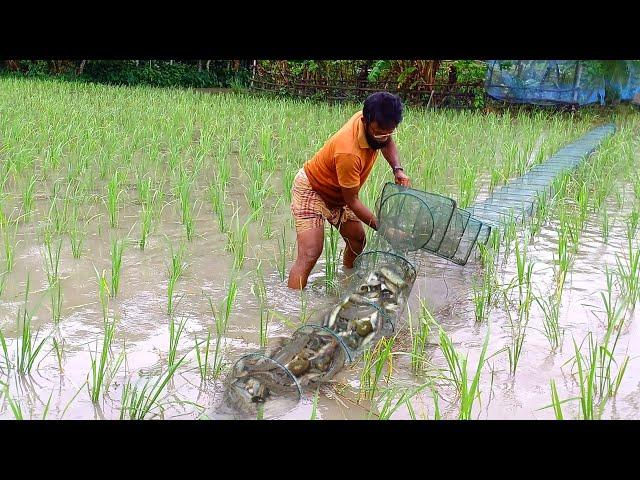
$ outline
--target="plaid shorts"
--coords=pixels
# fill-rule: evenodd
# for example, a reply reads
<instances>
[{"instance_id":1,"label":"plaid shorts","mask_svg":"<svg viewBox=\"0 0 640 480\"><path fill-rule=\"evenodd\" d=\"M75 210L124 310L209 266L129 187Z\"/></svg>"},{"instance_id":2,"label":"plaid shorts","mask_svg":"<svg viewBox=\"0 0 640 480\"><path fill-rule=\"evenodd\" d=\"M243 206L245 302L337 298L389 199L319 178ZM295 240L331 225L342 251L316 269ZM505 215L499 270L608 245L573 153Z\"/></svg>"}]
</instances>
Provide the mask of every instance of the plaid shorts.
<instances>
[{"instance_id":1,"label":"plaid shorts","mask_svg":"<svg viewBox=\"0 0 640 480\"><path fill-rule=\"evenodd\" d=\"M293 182L291 209L295 222L296 232L299 233L315 227L320 227L324 225L324 220L326 220L332 225L338 228L343 223L347 221L360 221L353 211L346 206L329 209L318 193L313 190L309 182L306 173L302 167L298 172Z\"/></svg>"}]
</instances>

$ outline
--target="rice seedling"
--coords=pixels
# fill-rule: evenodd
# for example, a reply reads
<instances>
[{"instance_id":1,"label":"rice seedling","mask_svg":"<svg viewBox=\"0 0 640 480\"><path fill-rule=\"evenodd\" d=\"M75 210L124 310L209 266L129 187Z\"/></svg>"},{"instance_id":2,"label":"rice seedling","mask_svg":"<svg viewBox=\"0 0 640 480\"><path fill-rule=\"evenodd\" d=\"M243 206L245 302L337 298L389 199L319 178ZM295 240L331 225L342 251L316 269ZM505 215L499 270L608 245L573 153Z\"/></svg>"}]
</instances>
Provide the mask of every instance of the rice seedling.
<instances>
[{"instance_id":1,"label":"rice seedling","mask_svg":"<svg viewBox=\"0 0 640 480\"><path fill-rule=\"evenodd\" d=\"M248 240L248 226L252 218L250 218L240 226L239 215L239 209L236 210L232 218L235 218L235 223L232 219L233 228L228 230L227 235L227 244L225 248L233 254L233 269L238 270L244 265L245 257L245 250Z\"/></svg>"},{"instance_id":2,"label":"rice seedling","mask_svg":"<svg viewBox=\"0 0 640 480\"><path fill-rule=\"evenodd\" d=\"M610 232L610 223L608 211L606 207L601 209L602 212L601 217L602 224L601 225L601 233L603 241L606 245L608 243Z\"/></svg>"},{"instance_id":3,"label":"rice seedling","mask_svg":"<svg viewBox=\"0 0 640 480\"><path fill-rule=\"evenodd\" d=\"M378 386L379 382L382 377L384 367L387 366L387 382L391 375L393 367L393 359L391 351L395 342L395 336L380 339L373 349L366 350L363 355L363 367L360 376L359 399L373 400L378 390Z\"/></svg>"},{"instance_id":4,"label":"rice seedling","mask_svg":"<svg viewBox=\"0 0 640 480\"><path fill-rule=\"evenodd\" d=\"M555 293L545 298L535 297L536 302L542 311L543 315L543 323L544 333L551 346L551 350L555 351L562 343L564 331L560 326L559 320L561 303L562 289L556 289Z\"/></svg>"},{"instance_id":5,"label":"rice seedling","mask_svg":"<svg viewBox=\"0 0 640 480\"><path fill-rule=\"evenodd\" d=\"M319 388L317 388L314 394L312 402L312 410L310 420L316 420L317 418L317 406L319 394Z\"/></svg>"},{"instance_id":6,"label":"rice seedling","mask_svg":"<svg viewBox=\"0 0 640 480\"><path fill-rule=\"evenodd\" d=\"M210 375L211 371L209 363L209 356L211 340L211 331L207 328L207 334L206 339L201 342L198 342L198 338L196 334L195 341L195 345L196 357L198 364L198 370L202 381L206 381ZM204 349L201 353L200 346L204 342Z\"/></svg>"},{"instance_id":7,"label":"rice seedling","mask_svg":"<svg viewBox=\"0 0 640 480\"><path fill-rule=\"evenodd\" d=\"M173 301L175 285L177 281L182 275L187 264L184 261L185 252L183 243L180 243L180 246L178 250L174 250L172 245L170 246L171 250L171 255L168 270L168 275L169 277L167 289L167 295L168 303L167 314L170 315L173 313Z\"/></svg>"},{"instance_id":8,"label":"rice seedling","mask_svg":"<svg viewBox=\"0 0 640 480\"><path fill-rule=\"evenodd\" d=\"M126 243L126 239L121 239L119 240L114 238L111 243L111 287L110 292L113 298L116 298L119 290L122 259Z\"/></svg>"},{"instance_id":9,"label":"rice seedling","mask_svg":"<svg viewBox=\"0 0 640 480\"><path fill-rule=\"evenodd\" d=\"M179 179L177 185L178 196L180 201L181 219L182 223L185 227L186 234L188 242L192 240L194 229L194 222L191 201L191 191L193 187L194 179L188 175L181 169L179 173Z\"/></svg>"},{"instance_id":10,"label":"rice seedling","mask_svg":"<svg viewBox=\"0 0 640 480\"><path fill-rule=\"evenodd\" d=\"M255 273L254 283L252 287L252 293L255 294L259 301L259 309L260 313L259 324L259 344L261 348L266 347L268 335L268 329L269 313L267 299L266 287L263 273L261 267L261 261L259 261Z\"/></svg>"},{"instance_id":11,"label":"rice seedling","mask_svg":"<svg viewBox=\"0 0 640 480\"><path fill-rule=\"evenodd\" d=\"M128 419L133 420L144 420L150 415L154 407L161 407L158 400L164 389L186 357L183 357L170 367L152 383L151 377L141 386L138 384L132 384L130 380L124 385L121 398L120 420Z\"/></svg>"},{"instance_id":12,"label":"rice seedling","mask_svg":"<svg viewBox=\"0 0 640 480\"><path fill-rule=\"evenodd\" d=\"M15 252L19 241L16 241L18 225L18 220L11 221L0 215L0 230L2 230L3 244L5 263L5 270L7 273L13 270L15 263Z\"/></svg>"},{"instance_id":13,"label":"rice seedling","mask_svg":"<svg viewBox=\"0 0 640 480\"><path fill-rule=\"evenodd\" d=\"M220 233L225 233L227 230L225 219L225 213L224 209L226 197L226 186L223 185L220 179L220 172L216 172L215 180L209 186L209 197L213 212L216 214Z\"/></svg>"},{"instance_id":14,"label":"rice seedling","mask_svg":"<svg viewBox=\"0 0 640 480\"><path fill-rule=\"evenodd\" d=\"M176 326L174 315L171 314L169 322L169 340L168 363L169 367L173 366L176 361L177 356L177 352L179 341L184 329L187 319L183 318Z\"/></svg>"},{"instance_id":15,"label":"rice seedling","mask_svg":"<svg viewBox=\"0 0 640 480\"><path fill-rule=\"evenodd\" d=\"M101 307L102 313L103 323L107 322L108 315L109 299L111 296L109 284L110 284L107 278L106 272L103 270L100 274L94 266L94 270L95 272L98 285L98 296Z\"/></svg>"},{"instance_id":16,"label":"rice seedling","mask_svg":"<svg viewBox=\"0 0 640 480\"><path fill-rule=\"evenodd\" d=\"M34 336L32 330L32 325L33 313L28 311L27 307L30 284L30 279L28 274L26 285L24 301L23 307L18 309L17 318L17 324L20 335L16 342L16 366L18 373L23 375L29 374L44 344L48 337L43 338L38 344L39 329Z\"/></svg>"},{"instance_id":17,"label":"rice seedling","mask_svg":"<svg viewBox=\"0 0 640 480\"><path fill-rule=\"evenodd\" d=\"M627 248L626 255L621 259L617 252L615 255L617 276L621 287L621 293L630 305L634 305L636 301L640 298L640 249L634 248L632 237L627 237Z\"/></svg>"},{"instance_id":18,"label":"rice seedling","mask_svg":"<svg viewBox=\"0 0 640 480\"><path fill-rule=\"evenodd\" d=\"M80 227L80 222L78 218L78 212L74 207L72 215L72 224L68 231L71 247L72 255L74 259L80 259L82 252L84 243L87 235L86 223Z\"/></svg>"},{"instance_id":19,"label":"rice seedling","mask_svg":"<svg viewBox=\"0 0 640 480\"><path fill-rule=\"evenodd\" d=\"M113 341L117 324L117 317L110 321L105 321L103 325L104 327L102 346L100 353L98 353L98 343L96 340L95 349L92 353L90 350L90 371L87 379L87 383L90 393L91 400L94 404L99 402L100 395L105 391L105 381L110 359L110 351Z\"/></svg>"},{"instance_id":20,"label":"rice seedling","mask_svg":"<svg viewBox=\"0 0 640 480\"><path fill-rule=\"evenodd\" d=\"M281 234L278 240L278 256L276 259L276 263L280 281L284 281L286 277L286 224L284 224L282 228Z\"/></svg>"},{"instance_id":21,"label":"rice seedling","mask_svg":"<svg viewBox=\"0 0 640 480\"><path fill-rule=\"evenodd\" d=\"M467 420L471 419L472 411L475 400L480 398L480 379L481 371L485 361L486 351L488 346L489 336L489 328L487 331L476 369L471 385L468 382L468 374L467 369L468 355L465 356L460 363L460 405L459 419L463 420Z\"/></svg>"},{"instance_id":22,"label":"rice seedling","mask_svg":"<svg viewBox=\"0 0 640 480\"><path fill-rule=\"evenodd\" d=\"M114 228L118 226L118 219L120 196L122 195L121 184L123 180L122 176L117 169L107 184L107 197L106 204L109 215L109 223L111 228Z\"/></svg>"},{"instance_id":23,"label":"rice seedling","mask_svg":"<svg viewBox=\"0 0 640 480\"><path fill-rule=\"evenodd\" d=\"M7 385L5 385L4 391L4 395L8 402L13 415L16 420L24 420L24 415L19 401L14 400L11 396Z\"/></svg>"},{"instance_id":24,"label":"rice seedling","mask_svg":"<svg viewBox=\"0 0 640 480\"><path fill-rule=\"evenodd\" d=\"M435 320L425 303L420 297L420 312L418 318L418 325L414 334L414 331L411 316L409 310L409 325L412 348L411 353L411 369L414 374L422 372L426 367L425 349L430 332L430 326Z\"/></svg>"},{"instance_id":25,"label":"rice seedling","mask_svg":"<svg viewBox=\"0 0 640 480\"><path fill-rule=\"evenodd\" d=\"M33 174L27 183L25 188L23 192L23 213L28 220L34 210L35 202L35 188L37 179L35 174Z\"/></svg>"},{"instance_id":26,"label":"rice seedling","mask_svg":"<svg viewBox=\"0 0 640 480\"><path fill-rule=\"evenodd\" d=\"M154 216L152 207L145 205L142 208L140 216L141 216L141 236L138 244L141 250L144 250L147 243L148 236L151 233L153 221L153 216Z\"/></svg>"},{"instance_id":27,"label":"rice seedling","mask_svg":"<svg viewBox=\"0 0 640 480\"><path fill-rule=\"evenodd\" d=\"M406 406L408 412L412 420L417 420L411 403L411 399L431 385L429 382L412 388L394 387L385 389L384 393L379 397L385 401L380 409L379 408L378 420L389 420L394 413L402 406ZM400 394L394 404L392 405L398 391L400 391Z\"/></svg>"},{"instance_id":28,"label":"rice seedling","mask_svg":"<svg viewBox=\"0 0 640 480\"><path fill-rule=\"evenodd\" d=\"M336 277L337 275L338 262L339 258L338 241L339 235L336 229L330 226L325 228L324 244L325 264L325 286L329 292L336 291L338 285Z\"/></svg>"}]
</instances>

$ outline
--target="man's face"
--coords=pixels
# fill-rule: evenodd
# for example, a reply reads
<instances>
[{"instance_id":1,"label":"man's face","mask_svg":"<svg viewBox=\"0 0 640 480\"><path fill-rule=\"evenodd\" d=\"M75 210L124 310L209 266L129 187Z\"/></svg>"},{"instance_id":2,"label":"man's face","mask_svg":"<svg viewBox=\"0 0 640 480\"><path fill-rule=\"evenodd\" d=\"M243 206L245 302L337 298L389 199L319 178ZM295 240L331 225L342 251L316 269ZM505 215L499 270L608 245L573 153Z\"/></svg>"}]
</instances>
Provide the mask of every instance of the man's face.
<instances>
[{"instance_id":1,"label":"man's face","mask_svg":"<svg viewBox=\"0 0 640 480\"><path fill-rule=\"evenodd\" d=\"M377 150L383 148L389 141L395 130L395 126L391 128L384 128L375 121L368 123L363 119L365 130L365 136L370 147Z\"/></svg>"}]
</instances>

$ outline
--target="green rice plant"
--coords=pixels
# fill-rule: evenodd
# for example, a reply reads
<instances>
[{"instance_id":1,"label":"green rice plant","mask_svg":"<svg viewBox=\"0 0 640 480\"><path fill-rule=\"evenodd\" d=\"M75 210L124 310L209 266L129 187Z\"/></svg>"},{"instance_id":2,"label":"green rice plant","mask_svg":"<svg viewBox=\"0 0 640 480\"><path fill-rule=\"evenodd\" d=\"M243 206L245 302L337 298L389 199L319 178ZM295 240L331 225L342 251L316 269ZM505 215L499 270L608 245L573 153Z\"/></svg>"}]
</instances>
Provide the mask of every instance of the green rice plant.
<instances>
[{"instance_id":1,"label":"green rice plant","mask_svg":"<svg viewBox=\"0 0 640 480\"><path fill-rule=\"evenodd\" d=\"M424 383L424 384L410 388L393 386L394 387L384 389L377 403L379 405L381 400L385 401L379 409L378 420L389 420L394 413L402 406L405 405L412 419L416 420L415 413L411 404L411 399L423 390L430 386L430 383ZM400 392L399 396L396 395ZM395 405L393 402L395 399Z\"/></svg>"},{"instance_id":2,"label":"green rice plant","mask_svg":"<svg viewBox=\"0 0 640 480\"><path fill-rule=\"evenodd\" d=\"M139 177L137 184L137 189L141 205L146 206L150 206L152 197L151 194L152 180L150 176L145 178Z\"/></svg>"},{"instance_id":3,"label":"green rice plant","mask_svg":"<svg viewBox=\"0 0 640 480\"><path fill-rule=\"evenodd\" d=\"M14 401L9 392L8 385L5 385L4 393L15 419L18 420L24 420L24 416L22 411L21 406L19 401Z\"/></svg>"},{"instance_id":4,"label":"green rice plant","mask_svg":"<svg viewBox=\"0 0 640 480\"><path fill-rule=\"evenodd\" d=\"M339 285L336 278L340 253L338 249L338 243L339 235L337 231L334 227L328 226L328 232L325 228L324 244L325 264L325 285L328 292L335 292Z\"/></svg>"},{"instance_id":5,"label":"green rice plant","mask_svg":"<svg viewBox=\"0 0 640 480\"><path fill-rule=\"evenodd\" d=\"M506 347L508 354L511 375L515 375L518 363L521 355L526 333L527 326L530 318L528 312L526 304L530 304L530 298L519 304L518 309L518 315L517 320L514 320L511 310L508 306L505 309L509 320L509 324L511 332L511 339L510 344ZM507 295L504 291L505 304L507 304Z\"/></svg>"},{"instance_id":6,"label":"green rice plant","mask_svg":"<svg viewBox=\"0 0 640 480\"><path fill-rule=\"evenodd\" d=\"M608 211L606 207L601 209L602 213L601 216L602 224L601 233L603 241L607 245L610 233L610 223Z\"/></svg>"},{"instance_id":7,"label":"green rice plant","mask_svg":"<svg viewBox=\"0 0 640 480\"><path fill-rule=\"evenodd\" d=\"M31 175L31 176L23 192L23 213L27 219L29 218L34 209L35 203L35 188L37 179L35 173Z\"/></svg>"},{"instance_id":8,"label":"green rice plant","mask_svg":"<svg viewBox=\"0 0 640 480\"><path fill-rule=\"evenodd\" d=\"M284 281L286 277L286 224L283 225L280 237L278 239L278 256L276 259L277 270L278 270L280 281Z\"/></svg>"},{"instance_id":9,"label":"green rice plant","mask_svg":"<svg viewBox=\"0 0 640 480\"><path fill-rule=\"evenodd\" d=\"M108 315L109 299L111 296L109 284L105 270L103 270L100 274L94 266L94 268L98 285L98 295L102 311L103 323L106 323L108 319Z\"/></svg>"},{"instance_id":10,"label":"green rice plant","mask_svg":"<svg viewBox=\"0 0 640 480\"><path fill-rule=\"evenodd\" d=\"M233 228L229 229L227 233L227 244L225 248L233 254L233 269L238 270L243 266L245 259L245 250L248 240L248 226L251 220L251 217L240 226L239 215L239 209L236 209L233 218L235 218L235 223L232 219Z\"/></svg>"},{"instance_id":11,"label":"green rice plant","mask_svg":"<svg viewBox=\"0 0 640 480\"><path fill-rule=\"evenodd\" d=\"M72 217L71 226L68 231L71 247L72 255L74 259L78 259L81 257L83 246L87 235L86 222L80 227L81 222L78 218L78 213L75 207L72 212Z\"/></svg>"},{"instance_id":12,"label":"green rice plant","mask_svg":"<svg viewBox=\"0 0 640 480\"><path fill-rule=\"evenodd\" d=\"M120 196L123 192L121 189L121 184L123 180L122 176L117 169L107 184L107 199L106 204L109 215L110 228L114 228L118 226L118 217Z\"/></svg>"},{"instance_id":13,"label":"green rice plant","mask_svg":"<svg viewBox=\"0 0 640 480\"><path fill-rule=\"evenodd\" d=\"M613 278L614 274L609 269L605 264L605 271L607 290L607 294L600 292L606 316L606 330L603 342L607 346L615 329L620 329L623 319L623 313L624 305L619 305L617 297L614 301L613 294Z\"/></svg>"},{"instance_id":14,"label":"green rice plant","mask_svg":"<svg viewBox=\"0 0 640 480\"><path fill-rule=\"evenodd\" d=\"M578 373L578 383L580 390L580 407L583 420L592 420L599 417L605 405L601 402L597 402L596 397L597 396L596 385L597 347L594 345L591 333L589 333L588 355L585 358L574 340L573 340L575 352L574 361L577 367Z\"/></svg>"},{"instance_id":15,"label":"green rice plant","mask_svg":"<svg viewBox=\"0 0 640 480\"><path fill-rule=\"evenodd\" d=\"M468 355L461 361L460 377L461 381L460 398L460 406L459 419L463 420L467 420L471 419L472 411L475 400L480 398L479 382L480 382L481 371L485 361L486 352L489 340L489 328L487 331L480 356L471 385L469 385L467 369Z\"/></svg>"},{"instance_id":16,"label":"green rice plant","mask_svg":"<svg viewBox=\"0 0 640 480\"><path fill-rule=\"evenodd\" d=\"M213 362L210 371L213 378L218 378L221 374L224 367L224 353L223 349L224 345L224 338L226 334L228 326L228 321L229 317L223 314L219 314L217 310L214 306L210 297L208 297L209 305L215 321L216 339L215 349L213 355ZM208 332L208 340L210 337L210 332ZM229 293L226 297L230 298ZM232 292L231 288L228 292Z\"/></svg>"},{"instance_id":17,"label":"green rice plant","mask_svg":"<svg viewBox=\"0 0 640 480\"><path fill-rule=\"evenodd\" d=\"M10 221L4 217L0 217L0 230L2 230L3 245L5 261L5 271L8 273L13 270L15 263L15 253L17 246L21 242L16 241L18 225L18 220Z\"/></svg>"},{"instance_id":18,"label":"green rice plant","mask_svg":"<svg viewBox=\"0 0 640 480\"><path fill-rule=\"evenodd\" d=\"M121 239L119 240L114 238L111 243L111 288L110 292L113 298L117 297L119 289L122 260L124 250L126 243L126 239Z\"/></svg>"},{"instance_id":19,"label":"green rice plant","mask_svg":"<svg viewBox=\"0 0 640 480\"><path fill-rule=\"evenodd\" d=\"M459 393L462 389L462 379L460 359L450 338L442 328L438 326L439 328L439 344L447 365L450 376L449 380L456 388Z\"/></svg>"},{"instance_id":20,"label":"green rice plant","mask_svg":"<svg viewBox=\"0 0 640 480\"><path fill-rule=\"evenodd\" d=\"M312 402L312 410L310 420L316 420L317 418L317 406L319 394L319 388L317 388L314 394Z\"/></svg>"},{"instance_id":21,"label":"green rice plant","mask_svg":"<svg viewBox=\"0 0 640 480\"><path fill-rule=\"evenodd\" d=\"M260 145L262 160L267 171L274 171L276 164L276 155L275 150L272 143L272 133L268 128L263 128L260 134Z\"/></svg>"},{"instance_id":22,"label":"green rice plant","mask_svg":"<svg viewBox=\"0 0 640 480\"><path fill-rule=\"evenodd\" d=\"M256 269L254 283L252 287L252 292L255 294L259 301L259 309L260 313L259 324L259 342L260 348L266 347L268 336L268 329L269 313L267 299L266 287L263 273L261 267L261 261L259 261Z\"/></svg>"},{"instance_id":23,"label":"green rice plant","mask_svg":"<svg viewBox=\"0 0 640 480\"><path fill-rule=\"evenodd\" d=\"M412 346L411 353L411 369L414 374L420 373L425 369L426 365L425 350L430 332L430 325L435 322L433 317L427 306L422 298L420 298L420 313L418 317L418 325L416 331L414 331L411 319L409 317L409 323L411 342Z\"/></svg>"},{"instance_id":24,"label":"green rice plant","mask_svg":"<svg viewBox=\"0 0 640 480\"><path fill-rule=\"evenodd\" d=\"M153 223L153 218L154 216L152 207L145 205L143 205L141 212L141 237L139 241L139 246L142 251L146 245L148 236L151 232Z\"/></svg>"},{"instance_id":25,"label":"green rice plant","mask_svg":"<svg viewBox=\"0 0 640 480\"><path fill-rule=\"evenodd\" d=\"M552 351L555 351L562 343L564 331L560 326L559 320L560 312L562 290L560 289L545 299L535 297L536 302L542 311L543 315L543 324L545 337L546 337L550 344Z\"/></svg>"},{"instance_id":26,"label":"green rice plant","mask_svg":"<svg viewBox=\"0 0 640 480\"><path fill-rule=\"evenodd\" d=\"M364 365L360 375L359 402L362 397L372 401L378 390L378 386L379 382L382 377L384 367L387 366L387 382L392 374L393 366L392 348L395 342L395 336L380 339L373 349L367 349L363 354L363 361Z\"/></svg>"},{"instance_id":27,"label":"green rice plant","mask_svg":"<svg viewBox=\"0 0 640 480\"><path fill-rule=\"evenodd\" d=\"M4 272L0 273L0 296L2 295L6 287L7 280L8 276L8 272Z\"/></svg>"},{"instance_id":28,"label":"green rice plant","mask_svg":"<svg viewBox=\"0 0 640 480\"><path fill-rule=\"evenodd\" d=\"M627 251L623 261L618 254L615 255L618 279L621 287L621 293L630 305L634 305L636 301L640 298L640 249L634 248L632 237L627 237Z\"/></svg>"},{"instance_id":29,"label":"green rice plant","mask_svg":"<svg viewBox=\"0 0 640 480\"><path fill-rule=\"evenodd\" d=\"M62 342L58 342L57 338L54 336L52 339L52 344L53 342L54 349L58 363L58 366L61 372L63 371L62 363L64 355L64 340L63 338Z\"/></svg>"},{"instance_id":30,"label":"green rice plant","mask_svg":"<svg viewBox=\"0 0 640 480\"><path fill-rule=\"evenodd\" d=\"M589 193L588 191L586 182L582 182L579 189L577 199L579 209L578 220L580 228L581 232L584 228L588 214L589 207L588 198Z\"/></svg>"},{"instance_id":31,"label":"green rice plant","mask_svg":"<svg viewBox=\"0 0 640 480\"><path fill-rule=\"evenodd\" d=\"M216 215L218 222L220 233L224 233L228 230L225 221L225 213L224 208L226 201L226 186L223 186L220 176L220 172L216 172L215 180L209 186L209 197L213 211Z\"/></svg>"},{"instance_id":32,"label":"green rice plant","mask_svg":"<svg viewBox=\"0 0 640 480\"><path fill-rule=\"evenodd\" d=\"M223 301L221 311L224 330L226 333L226 328L228 324L235 302L238 290L238 283L236 278L233 275L231 279L230 278L228 289Z\"/></svg>"},{"instance_id":33,"label":"green rice plant","mask_svg":"<svg viewBox=\"0 0 640 480\"><path fill-rule=\"evenodd\" d=\"M142 386L132 384L130 380L125 384L122 392L121 401L120 420L128 419L133 420L144 420L150 415L154 406L162 407L157 401L164 389L186 357L182 358L169 367L167 371L158 377L154 383L150 377Z\"/></svg>"},{"instance_id":34,"label":"green rice plant","mask_svg":"<svg viewBox=\"0 0 640 480\"><path fill-rule=\"evenodd\" d=\"M181 218L182 223L185 227L186 231L187 240L191 242L194 230L194 222L191 201L191 191L193 187L194 179L188 175L181 169L179 173L179 179L177 185L177 189L180 202Z\"/></svg>"},{"instance_id":35,"label":"green rice plant","mask_svg":"<svg viewBox=\"0 0 640 480\"><path fill-rule=\"evenodd\" d=\"M186 267L184 260L185 252L183 243L181 243L179 249L174 251L173 246L170 246L171 250L171 257L168 272L169 279L167 289L168 306L167 313L170 316L173 312L173 294L177 280L181 277Z\"/></svg>"},{"instance_id":36,"label":"green rice plant","mask_svg":"<svg viewBox=\"0 0 640 480\"><path fill-rule=\"evenodd\" d=\"M554 410L555 415L557 420L563 420L563 415L561 405L554 380L553 379L550 381L551 389L552 403Z\"/></svg>"},{"instance_id":37,"label":"green rice plant","mask_svg":"<svg viewBox=\"0 0 640 480\"><path fill-rule=\"evenodd\" d=\"M476 188L477 182L476 183L477 173L475 168L475 164L464 163L459 171L462 174L458 181L459 185L459 204L460 208L465 208L469 206L477 194Z\"/></svg>"},{"instance_id":38,"label":"green rice plant","mask_svg":"<svg viewBox=\"0 0 640 480\"><path fill-rule=\"evenodd\" d=\"M43 338L38 344L39 331L33 336L31 324L33 317L33 313L29 312L27 308L30 284L29 275L27 277L24 303L23 307L18 309L17 318L18 331L20 332L20 336L17 341L16 363L16 367L19 373L23 375L30 373L36 359L48 337Z\"/></svg>"},{"instance_id":39,"label":"green rice plant","mask_svg":"<svg viewBox=\"0 0 640 480\"><path fill-rule=\"evenodd\" d=\"M91 365L87 380L88 387L90 392L91 400L94 404L98 403L100 396L105 391L105 381L110 359L110 352L114 337L117 324L117 319L115 318L111 321L105 321L103 325L104 327L102 346L100 353L98 353L98 343L96 340L95 351L90 353Z\"/></svg>"},{"instance_id":40,"label":"green rice plant","mask_svg":"<svg viewBox=\"0 0 640 480\"><path fill-rule=\"evenodd\" d=\"M537 410L542 410L548 408L553 408L556 420L563 420L564 416L561 405L568 402L575 400L579 400L581 397L574 397L563 400L560 401L556 386L554 379L550 380L551 392L551 397L552 403Z\"/></svg>"},{"instance_id":41,"label":"green rice plant","mask_svg":"<svg viewBox=\"0 0 640 480\"><path fill-rule=\"evenodd\" d=\"M209 364L209 356L211 340L211 331L207 328L207 335L206 339L199 343L197 335L196 334L195 341L195 346L196 356L198 364L198 370L202 381L207 380L211 372ZM202 353L200 350L200 345L204 342L204 350Z\"/></svg>"},{"instance_id":42,"label":"green rice plant","mask_svg":"<svg viewBox=\"0 0 640 480\"><path fill-rule=\"evenodd\" d=\"M251 162L251 169L248 175L250 179L248 188L245 197L250 208L253 213L258 212L262 206L265 200L269 195L270 190L269 185L271 174L265 176L264 171L264 167L262 163L258 161Z\"/></svg>"},{"instance_id":43,"label":"green rice plant","mask_svg":"<svg viewBox=\"0 0 640 480\"><path fill-rule=\"evenodd\" d=\"M627 238L634 238L637 230L640 219L640 208L638 204L634 204L633 210L629 214L627 225Z\"/></svg>"},{"instance_id":44,"label":"green rice plant","mask_svg":"<svg viewBox=\"0 0 640 480\"><path fill-rule=\"evenodd\" d=\"M176 361L177 356L177 352L179 341L183 331L186 324L186 317L176 325L175 320L172 314L169 321L169 341L168 362L168 366L171 367Z\"/></svg>"},{"instance_id":45,"label":"green rice plant","mask_svg":"<svg viewBox=\"0 0 640 480\"><path fill-rule=\"evenodd\" d=\"M549 215L550 209L549 202L550 202L548 194L545 192L537 195L535 203L535 212L532 219L531 228L531 236L534 236L540 233L542 227L545 223Z\"/></svg>"}]
</instances>

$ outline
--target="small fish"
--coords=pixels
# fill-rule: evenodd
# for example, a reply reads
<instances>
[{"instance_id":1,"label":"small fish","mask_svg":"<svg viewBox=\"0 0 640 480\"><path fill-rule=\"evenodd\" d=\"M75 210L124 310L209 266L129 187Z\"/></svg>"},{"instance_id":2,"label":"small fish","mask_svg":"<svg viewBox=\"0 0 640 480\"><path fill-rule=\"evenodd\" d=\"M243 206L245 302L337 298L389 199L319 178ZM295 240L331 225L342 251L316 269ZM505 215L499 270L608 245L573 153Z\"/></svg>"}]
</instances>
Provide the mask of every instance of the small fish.
<instances>
[{"instance_id":1,"label":"small fish","mask_svg":"<svg viewBox=\"0 0 640 480\"><path fill-rule=\"evenodd\" d=\"M365 337L374 330L371 321L368 319L363 319L355 322L356 324L356 333L362 337Z\"/></svg>"},{"instance_id":2,"label":"small fish","mask_svg":"<svg viewBox=\"0 0 640 480\"><path fill-rule=\"evenodd\" d=\"M343 306L342 304L338 304L331 312L328 318L327 327L331 329L334 325L337 319L339 313Z\"/></svg>"},{"instance_id":3,"label":"small fish","mask_svg":"<svg viewBox=\"0 0 640 480\"><path fill-rule=\"evenodd\" d=\"M384 266L386 267L381 267L379 271L381 275L385 277L385 279L392 283L400 289L406 288L406 283L401 277L388 267Z\"/></svg>"},{"instance_id":4,"label":"small fish","mask_svg":"<svg viewBox=\"0 0 640 480\"><path fill-rule=\"evenodd\" d=\"M297 377L298 377L305 373L309 369L310 365L310 361L302 356L298 355L286 365L287 369Z\"/></svg>"},{"instance_id":5,"label":"small fish","mask_svg":"<svg viewBox=\"0 0 640 480\"><path fill-rule=\"evenodd\" d=\"M372 303L368 299L361 295L355 293L350 295L349 294L348 301L352 303L358 305L369 305Z\"/></svg>"}]
</instances>

